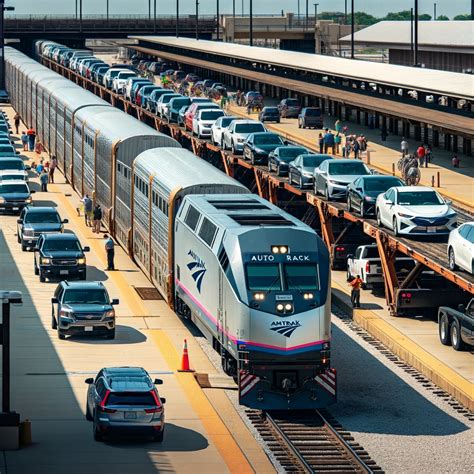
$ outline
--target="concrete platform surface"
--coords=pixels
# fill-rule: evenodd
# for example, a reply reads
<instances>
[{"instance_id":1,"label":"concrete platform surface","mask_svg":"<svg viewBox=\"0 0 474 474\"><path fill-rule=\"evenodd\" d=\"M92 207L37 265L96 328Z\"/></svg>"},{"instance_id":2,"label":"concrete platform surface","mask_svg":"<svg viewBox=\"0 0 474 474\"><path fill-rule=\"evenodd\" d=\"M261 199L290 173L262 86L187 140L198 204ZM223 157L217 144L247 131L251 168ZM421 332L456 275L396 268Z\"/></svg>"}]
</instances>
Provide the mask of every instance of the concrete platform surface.
<instances>
[{"instance_id":1,"label":"concrete platform surface","mask_svg":"<svg viewBox=\"0 0 474 474\"><path fill-rule=\"evenodd\" d=\"M60 173L55 172L56 183L48 186L48 193L37 192L33 196L35 205L55 206L63 218L69 219L65 232L75 231L83 246L89 245L92 251L87 255L88 279L103 281L111 297L121 299L117 308L117 335L114 341L79 337L59 340L55 331L51 329L51 298L58 282L41 283L33 271L33 252L22 252L16 237L16 216L0 215L0 287L23 292L23 306L12 308L12 408L32 422L33 445L18 451L5 452L1 458L8 473L82 473L103 468L117 473L192 472L274 472L271 463L248 429L224 392L220 389L218 408L199 386L191 373L177 373L184 337L188 340L192 366L198 371L211 374L217 372L192 335L193 328L187 328L162 300L142 301L132 286L152 287L150 283L120 247L116 246L116 272L104 271L106 264L103 236L92 233L77 212L79 198ZM85 420L86 378L95 376L100 368L119 365L143 366L154 376L162 378L164 383L160 388L160 395L167 398L165 440L162 444L141 439L95 442L92 436L92 423ZM27 162L38 161L38 154L28 152L21 155ZM30 180L31 188L39 191L38 180L35 176Z\"/></svg>"}]
</instances>

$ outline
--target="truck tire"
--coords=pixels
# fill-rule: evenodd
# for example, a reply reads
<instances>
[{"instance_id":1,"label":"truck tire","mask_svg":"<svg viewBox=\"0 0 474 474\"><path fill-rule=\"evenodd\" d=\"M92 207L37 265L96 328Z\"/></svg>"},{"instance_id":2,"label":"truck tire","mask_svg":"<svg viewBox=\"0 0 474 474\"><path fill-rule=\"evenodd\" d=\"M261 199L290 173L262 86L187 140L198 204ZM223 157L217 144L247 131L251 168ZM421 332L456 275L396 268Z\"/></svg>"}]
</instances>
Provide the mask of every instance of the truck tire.
<instances>
[{"instance_id":1,"label":"truck tire","mask_svg":"<svg viewBox=\"0 0 474 474\"><path fill-rule=\"evenodd\" d=\"M440 340L443 345L450 345L450 330L448 317L444 314L443 314L439 322L439 336Z\"/></svg>"},{"instance_id":2,"label":"truck tire","mask_svg":"<svg viewBox=\"0 0 474 474\"><path fill-rule=\"evenodd\" d=\"M460 326L459 322L455 319L454 319L451 325L450 336L451 334L451 344L456 351L461 351L464 349L465 345L461 338L461 333Z\"/></svg>"}]
</instances>

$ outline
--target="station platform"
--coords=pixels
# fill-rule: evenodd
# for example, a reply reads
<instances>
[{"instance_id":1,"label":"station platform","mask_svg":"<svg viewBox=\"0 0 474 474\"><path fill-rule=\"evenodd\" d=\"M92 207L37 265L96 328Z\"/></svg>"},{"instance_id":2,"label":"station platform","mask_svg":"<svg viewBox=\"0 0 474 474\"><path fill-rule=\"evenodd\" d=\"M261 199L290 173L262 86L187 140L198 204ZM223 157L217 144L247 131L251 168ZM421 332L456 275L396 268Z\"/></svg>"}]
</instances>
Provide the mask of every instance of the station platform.
<instances>
[{"instance_id":1,"label":"station platform","mask_svg":"<svg viewBox=\"0 0 474 474\"><path fill-rule=\"evenodd\" d=\"M462 207L471 212L474 207L474 158L457 154L461 161L460 168L454 168L451 162L453 153L440 148L433 148L433 160L429 167L421 169L421 184L431 186L434 178L435 187L437 184L437 173L440 173L440 187L436 187L439 192ZM370 158L368 164L373 168L385 174L392 174L394 165L396 175L401 176L396 165L401 156L400 147L401 137L396 135L389 135L386 141L382 142L379 129L372 130L367 127L350 122L343 122L343 125L348 127L348 134L364 134L368 140L368 149ZM297 142L315 151L319 150L317 144L318 136L323 130L303 129L298 128L297 119L282 118L280 123L265 123L267 128L280 134L287 139ZM236 115L248 118L257 119L257 113L247 114L245 107L240 107L234 104L230 104L227 111L228 115ZM324 123L329 129L333 129L336 118L325 115ZM412 139L408 139L409 151L412 152L420 145ZM277 105L268 100L268 105ZM363 160L367 162L367 157L364 153Z\"/></svg>"},{"instance_id":2,"label":"station platform","mask_svg":"<svg viewBox=\"0 0 474 474\"><path fill-rule=\"evenodd\" d=\"M49 184L47 193L40 192L37 177L30 177L34 205L55 206L63 219L67 217L66 232L75 231L83 246L89 246L91 250L87 255L87 280L101 280L107 288L111 298L120 298L120 304L116 306L117 330L116 340L73 338L60 341L51 327L51 301L57 282L40 283L33 271L33 252L22 252L16 238L17 216L0 215L0 269L2 289L20 290L23 295L23 306L12 308L11 342L12 346L12 409L32 423L33 444L19 451L4 452L2 467L11 474L52 472L73 474L95 471L104 466L116 473L197 472L275 472L265 452L249 430L224 390L200 388L192 373L179 373L183 340L187 338L192 368L211 375L218 372L195 338L195 328L188 326L161 300L142 300L135 288L152 288L151 284L120 247L116 246L115 258L116 272L105 271L106 263L103 234L94 234L85 224L83 214L78 215L79 198L57 169L54 184ZM165 438L163 444L139 440L98 443L93 440L92 423L85 420L86 385L83 379L95 376L102 367L121 365L142 366L154 377L163 378L164 384L158 387L161 396L167 398ZM22 152L25 163L38 162L40 156L35 153ZM2 106L8 113L13 125L13 110ZM22 150L18 139L17 147Z\"/></svg>"}]
</instances>

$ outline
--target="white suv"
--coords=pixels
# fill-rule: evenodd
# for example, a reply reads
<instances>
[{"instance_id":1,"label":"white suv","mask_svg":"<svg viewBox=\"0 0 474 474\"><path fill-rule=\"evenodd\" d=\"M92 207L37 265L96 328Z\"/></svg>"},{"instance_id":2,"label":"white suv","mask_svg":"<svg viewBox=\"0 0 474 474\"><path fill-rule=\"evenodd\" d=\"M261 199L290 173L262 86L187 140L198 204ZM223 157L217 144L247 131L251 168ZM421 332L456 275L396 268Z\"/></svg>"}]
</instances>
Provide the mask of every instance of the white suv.
<instances>
[{"instance_id":1,"label":"white suv","mask_svg":"<svg viewBox=\"0 0 474 474\"><path fill-rule=\"evenodd\" d=\"M122 94L124 90L124 88L129 78L137 77L135 73L131 71L122 71L118 73L118 74L113 80L112 84L112 88L115 93Z\"/></svg>"},{"instance_id":2,"label":"white suv","mask_svg":"<svg viewBox=\"0 0 474 474\"><path fill-rule=\"evenodd\" d=\"M222 141L224 150L232 149L233 154L242 153L243 151L243 145L246 138L252 133L263 132L267 131L265 127L261 122L250 120L234 120L224 131Z\"/></svg>"},{"instance_id":3,"label":"white suv","mask_svg":"<svg viewBox=\"0 0 474 474\"><path fill-rule=\"evenodd\" d=\"M192 132L200 138L209 138L211 135L211 128L215 121L226 114L223 110L215 109L200 109L193 118L193 128Z\"/></svg>"}]
</instances>

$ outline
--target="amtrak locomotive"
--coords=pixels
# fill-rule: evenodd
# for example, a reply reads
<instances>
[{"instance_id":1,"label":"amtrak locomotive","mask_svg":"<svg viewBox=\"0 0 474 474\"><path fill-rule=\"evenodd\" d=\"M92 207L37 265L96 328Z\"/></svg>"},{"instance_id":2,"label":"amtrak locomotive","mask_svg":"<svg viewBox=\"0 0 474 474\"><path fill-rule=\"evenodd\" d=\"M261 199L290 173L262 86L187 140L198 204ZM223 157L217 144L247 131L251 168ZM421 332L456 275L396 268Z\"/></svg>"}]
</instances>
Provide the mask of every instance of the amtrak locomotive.
<instances>
[{"instance_id":1,"label":"amtrak locomotive","mask_svg":"<svg viewBox=\"0 0 474 474\"><path fill-rule=\"evenodd\" d=\"M105 224L179 315L192 319L220 354L225 372L235 378L239 385L240 403L253 408L266 409L303 409L324 407L336 400L336 376L330 365L330 287L329 254L322 241L312 229L258 196L208 163L180 147L179 143L132 118L17 51L6 47L6 82L13 106L19 111L29 126L36 126L39 138L57 158L70 184L81 194L88 192L104 208Z\"/></svg>"}]
</instances>

